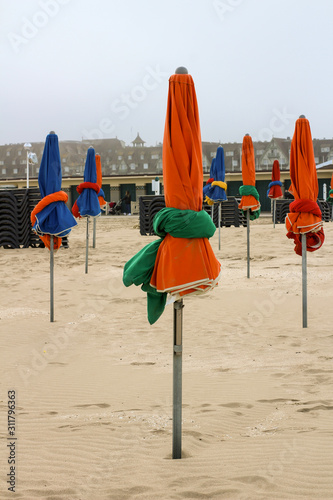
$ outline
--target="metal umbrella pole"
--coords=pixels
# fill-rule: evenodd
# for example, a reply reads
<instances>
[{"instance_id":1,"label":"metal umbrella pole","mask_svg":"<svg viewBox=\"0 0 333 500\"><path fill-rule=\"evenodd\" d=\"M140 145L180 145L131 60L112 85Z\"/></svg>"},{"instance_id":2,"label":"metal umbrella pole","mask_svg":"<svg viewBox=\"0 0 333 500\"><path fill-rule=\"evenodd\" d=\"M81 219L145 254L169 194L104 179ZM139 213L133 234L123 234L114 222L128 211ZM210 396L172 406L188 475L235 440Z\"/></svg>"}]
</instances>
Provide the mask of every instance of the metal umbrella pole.
<instances>
[{"instance_id":1,"label":"metal umbrella pole","mask_svg":"<svg viewBox=\"0 0 333 500\"><path fill-rule=\"evenodd\" d=\"M86 236L86 253L85 270L86 275L88 272L88 259L89 241L89 216L87 216Z\"/></svg>"},{"instance_id":2,"label":"metal umbrella pole","mask_svg":"<svg viewBox=\"0 0 333 500\"><path fill-rule=\"evenodd\" d=\"M173 333L173 436L172 459L181 459L182 426L182 336L183 302L183 298L174 302Z\"/></svg>"},{"instance_id":3,"label":"metal umbrella pole","mask_svg":"<svg viewBox=\"0 0 333 500\"><path fill-rule=\"evenodd\" d=\"M275 228L275 224L276 210L276 199L273 199L273 228Z\"/></svg>"},{"instance_id":4,"label":"metal umbrella pole","mask_svg":"<svg viewBox=\"0 0 333 500\"><path fill-rule=\"evenodd\" d=\"M211 210L211 218L214 223L214 205L213 203Z\"/></svg>"},{"instance_id":5,"label":"metal umbrella pole","mask_svg":"<svg viewBox=\"0 0 333 500\"><path fill-rule=\"evenodd\" d=\"M303 328L307 328L307 261L306 238L306 234L302 233L301 237L302 251L302 324Z\"/></svg>"},{"instance_id":6,"label":"metal umbrella pole","mask_svg":"<svg viewBox=\"0 0 333 500\"><path fill-rule=\"evenodd\" d=\"M218 213L218 219L219 235L219 243L218 248L220 251L220 238L221 222L221 202L219 202Z\"/></svg>"},{"instance_id":7,"label":"metal umbrella pole","mask_svg":"<svg viewBox=\"0 0 333 500\"><path fill-rule=\"evenodd\" d=\"M247 278L250 278L250 213L248 208L247 213Z\"/></svg>"},{"instance_id":8,"label":"metal umbrella pole","mask_svg":"<svg viewBox=\"0 0 333 500\"><path fill-rule=\"evenodd\" d=\"M50 322L54 322L54 236L50 234Z\"/></svg>"},{"instance_id":9,"label":"metal umbrella pole","mask_svg":"<svg viewBox=\"0 0 333 500\"><path fill-rule=\"evenodd\" d=\"M96 217L94 217L93 220L93 248L96 248Z\"/></svg>"}]
</instances>

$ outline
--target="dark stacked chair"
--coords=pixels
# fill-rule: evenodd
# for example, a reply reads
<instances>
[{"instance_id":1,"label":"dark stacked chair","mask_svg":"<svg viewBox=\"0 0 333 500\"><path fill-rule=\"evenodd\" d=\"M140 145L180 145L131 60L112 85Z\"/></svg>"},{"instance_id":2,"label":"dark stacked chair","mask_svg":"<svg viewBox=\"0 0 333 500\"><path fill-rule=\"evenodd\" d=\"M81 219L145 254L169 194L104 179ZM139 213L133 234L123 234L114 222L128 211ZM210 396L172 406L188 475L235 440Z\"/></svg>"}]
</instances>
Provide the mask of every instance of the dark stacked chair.
<instances>
[{"instance_id":1,"label":"dark stacked chair","mask_svg":"<svg viewBox=\"0 0 333 500\"><path fill-rule=\"evenodd\" d=\"M141 235L151 235L155 234L152 227L152 213L155 215L159 209L163 208L165 206L164 195L155 196L157 195L145 195L139 197L139 210L140 232ZM161 207L157 210L157 206ZM150 207L153 202L152 208Z\"/></svg>"},{"instance_id":2,"label":"dark stacked chair","mask_svg":"<svg viewBox=\"0 0 333 500\"><path fill-rule=\"evenodd\" d=\"M13 248L44 247L44 243L40 239L32 230L30 219L30 215L32 211L41 198L40 193L38 188L30 188L28 189L0 190L0 247L9 248ZM68 249L68 238L67 236L62 239L62 246Z\"/></svg>"},{"instance_id":3,"label":"dark stacked chair","mask_svg":"<svg viewBox=\"0 0 333 500\"><path fill-rule=\"evenodd\" d=\"M44 244L40 239L31 229L31 225L30 216L32 211L41 199L39 188L29 188L29 205L28 214L30 229L30 239L29 246L30 246L34 248L44 248Z\"/></svg>"},{"instance_id":4,"label":"dark stacked chair","mask_svg":"<svg viewBox=\"0 0 333 500\"><path fill-rule=\"evenodd\" d=\"M317 202L322 213L322 218L324 222L329 222L330 220L330 214L331 210L330 205L329 203L323 200L317 200Z\"/></svg>"},{"instance_id":5,"label":"dark stacked chair","mask_svg":"<svg viewBox=\"0 0 333 500\"><path fill-rule=\"evenodd\" d=\"M242 226L247 227L247 219L242 212L238 207L240 200L234 197L227 197L229 198L221 203L221 227L229 227L233 226L237 227ZM214 205L213 220L216 227L218 227L218 215L219 207L217 203ZM211 215L211 206L204 204L203 208Z\"/></svg>"},{"instance_id":6,"label":"dark stacked chair","mask_svg":"<svg viewBox=\"0 0 333 500\"><path fill-rule=\"evenodd\" d=\"M5 248L19 248L20 243L19 240L18 227L17 206L17 202L15 196L14 197L10 191L0 191L0 246L3 246Z\"/></svg>"},{"instance_id":7,"label":"dark stacked chair","mask_svg":"<svg viewBox=\"0 0 333 500\"><path fill-rule=\"evenodd\" d=\"M153 229L153 218L158 211L165 207L165 200L163 195L156 196L154 195L147 195L139 197L139 209L140 231L140 235L154 235L155 233ZM238 208L238 205L240 200L234 197L229 197L228 201L222 202L221 219L221 225L226 227L235 226L237 227L242 226L246 227L247 223L247 219ZM218 205L215 203L213 215L213 221L216 227L218 227ZM209 205L204 203L203 208L210 216L212 207Z\"/></svg>"},{"instance_id":8,"label":"dark stacked chair","mask_svg":"<svg viewBox=\"0 0 333 500\"><path fill-rule=\"evenodd\" d=\"M275 223L285 223L285 220L286 216L289 212L289 207L290 203L294 200L286 199L277 199L276 202L275 219ZM272 217L273 219L273 214Z\"/></svg>"}]
</instances>

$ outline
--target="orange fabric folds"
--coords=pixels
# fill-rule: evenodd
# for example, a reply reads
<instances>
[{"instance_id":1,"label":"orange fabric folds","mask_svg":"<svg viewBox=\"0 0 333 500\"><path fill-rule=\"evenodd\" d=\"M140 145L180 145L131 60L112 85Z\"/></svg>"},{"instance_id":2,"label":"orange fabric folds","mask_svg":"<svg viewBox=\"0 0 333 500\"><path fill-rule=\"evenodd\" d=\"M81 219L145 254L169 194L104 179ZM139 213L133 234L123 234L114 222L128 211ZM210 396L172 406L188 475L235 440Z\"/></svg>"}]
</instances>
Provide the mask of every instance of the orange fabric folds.
<instances>
[{"instance_id":1,"label":"orange fabric folds","mask_svg":"<svg viewBox=\"0 0 333 500\"><path fill-rule=\"evenodd\" d=\"M254 150L251 136L247 135L243 137L242 152L242 174L243 186L255 186L255 161ZM260 202L252 195L243 195L240 203L238 207L244 211L249 210L254 211L259 210L260 206Z\"/></svg>"},{"instance_id":2,"label":"orange fabric folds","mask_svg":"<svg viewBox=\"0 0 333 500\"><path fill-rule=\"evenodd\" d=\"M202 210L203 190L202 150L198 108L194 83L192 77L186 74L177 74L170 77L166 119L163 144L163 174L166 206L184 210L192 210L198 212ZM159 291L166 292L176 296L180 296L192 293L200 293L208 290L217 284L221 266L216 258L207 238L175 238L168 233L159 247L150 285Z\"/></svg>"},{"instance_id":3,"label":"orange fabric folds","mask_svg":"<svg viewBox=\"0 0 333 500\"><path fill-rule=\"evenodd\" d=\"M96 154L95 156L96 166L97 180L96 182L100 189L102 188L102 172L101 159L99 154ZM100 206L104 206L106 203L102 195L98 197L100 205Z\"/></svg>"},{"instance_id":4,"label":"orange fabric folds","mask_svg":"<svg viewBox=\"0 0 333 500\"><path fill-rule=\"evenodd\" d=\"M291 145L290 156L290 174L295 201L302 200L310 207L308 211L296 210L287 214L286 221L286 227L289 232L296 234L312 232L318 232L322 227L321 211L310 210L311 206L316 205L318 194L318 182L312 140L309 121L305 118L299 118L296 122L295 130Z\"/></svg>"}]
</instances>

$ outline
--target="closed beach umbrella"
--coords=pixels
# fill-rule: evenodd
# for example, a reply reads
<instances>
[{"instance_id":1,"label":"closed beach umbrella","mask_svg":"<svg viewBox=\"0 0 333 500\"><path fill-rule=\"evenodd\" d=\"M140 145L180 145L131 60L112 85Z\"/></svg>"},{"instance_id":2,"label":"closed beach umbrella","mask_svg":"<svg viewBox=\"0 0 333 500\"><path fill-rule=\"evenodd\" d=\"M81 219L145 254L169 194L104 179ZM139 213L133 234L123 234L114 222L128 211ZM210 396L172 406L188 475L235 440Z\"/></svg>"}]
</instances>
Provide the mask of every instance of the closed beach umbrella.
<instances>
[{"instance_id":1,"label":"closed beach umbrella","mask_svg":"<svg viewBox=\"0 0 333 500\"><path fill-rule=\"evenodd\" d=\"M181 237L172 235L172 231L167 233L158 250L156 261L150 284L159 292L167 292L176 298L193 293L201 293L210 289L216 285L220 272L220 265L215 256L207 237L205 228L206 212L202 210L203 193L202 189L203 181L201 134L198 109L195 89L192 77L187 74L174 74L169 80L169 89L166 120L163 143L163 173L165 193L166 213L174 213L174 216L166 215L181 226L195 227L194 234L189 237ZM158 231L163 231L163 220L156 224ZM199 218L202 217L203 238ZM186 232L182 232L182 236L186 236Z\"/></svg>"},{"instance_id":2,"label":"closed beach umbrella","mask_svg":"<svg viewBox=\"0 0 333 500\"><path fill-rule=\"evenodd\" d=\"M273 164L272 173L272 181L269 185L268 187L267 196L273 200L273 223L275 228L276 201L276 199L282 198L283 194L282 195L282 190L281 188L282 184L280 180L280 169L278 160L275 160Z\"/></svg>"},{"instance_id":3,"label":"closed beach umbrella","mask_svg":"<svg viewBox=\"0 0 333 500\"><path fill-rule=\"evenodd\" d=\"M210 172L210 178L207 182L203 189L204 201L210 205L212 205L212 220L213 218L214 203L218 203L218 211L219 245L220 250L220 237L221 215L221 202L226 201L227 197L226 193L227 185L225 182L225 169L224 152L223 147L219 146L217 149L216 156L212 161Z\"/></svg>"},{"instance_id":4,"label":"closed beach umbrella","mask_svg":"<svg viewBox=\"0 0 333 500\"><path fill-rule=\"evenodd\" d=\"M101 188L97 183L97 175L95 155L95 151L93 147L89 147L87 154L84 172L84 182L77 186L77 190L79 196L72 208L72 212L74 216L79 218L83 217L87 217L86 242L86 256L85 273L88 273L88 256L89 234L89 217L99 217L101 212L100 209L99 196L105 196Z\"/></svg>"},{"instance_id":5,"label":"closed beach umbrella","mask_svg":"<svg viewBox=\"0 0 333 500\"><path fill-rule=\"evenodd\" d=\"M295 252L302 257L303 289L303 327L307 327L307 307L306 284L306 251L312 252L320 248L324 241L324 237L322 217L321 211L317 203L318 191L318 184L316 167L309 121L305 117L301 116L296 122L294 135L292 140L290 154L290 173L293 189L293 193L295 200L289 205L290 213L287 214L286 219L287 237L293 239L295 243Z\"/></svg>"},{"instance_id":6,"label":"closed beach umbrella","mask_svg":"<svg viewBox=\"0 0 333 500\"><path fill-rule=\"evenodd\" d=\"M102 188L102 173L101 158L99 154L95 154L96 170L97 180L96 182L100 189ZM105 207L105 213L107 216L107 204L105 200L103 194L98 196L100 207ZM97 247L96 246L96 218L94 218L93 221L93 248Z\"/></svg>"},{"instance_id":7,"label":"closed beach umbrella","mask_svg":"<svg viewBox=\"0 0 333 500\"><path fill-rule=\"evenodd\" d=\"M225 169L224 150L222 146L217 147L216 157L213 159L210 171L210 178L207 182L203 189L203 194L205 197L204 201L211 205L218 202L226 201L227 197L226 193L227 185L225 182Z\"/></svg>"},{"instance_id":8,"label":"closed beach umbrella","mask_svg":"<svg viewBox=\"0 0 333 500\"><path fill-rule=\"evenodd\" d=\"M283 194L282 193L282 188L281 190L282 183L280 180L280 170L279 161L275 160L273 164L272 173L272 181L269 185L268 188L267 196L272 199L277 199L282 198Z\"/></svg>"},{"instance_id":9,"label":"closed beach umbrella","mask_svg":"<svg viewBox=\"0 0 333 500\"><path fill-rule=\"evenodd\" d=\"M97 178L96 182L100 189L101 191L102 189L102 173L101 158L99 154L96 154L95 156L96 168L96 178ZM106 203L105 199L104 198L104 194L99 194L98 196L100 207L103 207Z\"/></svg>"},{"instance_id":10,"label":"closed beach umbrella","mask_svg":"<svg viewBox=\"0 0 333 500\"><path fill-rule=\"evenodd\" d=\"M100 215L100 209L99 196L104 196L104 194L97 182L97 173L94 147L89 147L86 158L84 173L84 182L80 184L77 188L79 194L78 198L73 206L72 211L75 217L80 217L87 216L96 217Z\"/></svg>"},{"instance_id":11,"label":"closed beach umbrella","mask_svg":"<svg viewBox=\"0 0 333 500\"><path fill-rule=\"evenodd\" d=\"M50 299L51 323L54 319L53 296L53 252L61 246L61 241L62 237L68 235L73 227L77 225L77 223L67 207L66 203L68 199L68 195L63 191L61 191L62 176L58 137L54 132L50 132L46 138L43 154L39 171L38 181L41 196L41 200L34 209L31 214L31 222L33 227L33 231L38 235L50 251L50 277L51 301Z\"/></svg>"},{"instance_id":12,"label":"closed beach umbrella","mask_svg":"<svg viewBox=\"0 0 333 500\"><path fill-rule=\"evenodd\" d=\"M129 261L125 264L123 280L126 286L133 284L143 284L142 289L148 292L148 318L151 323L157 320L164 308L167 293L171 295L174 302L174 380L173 458L181 458L181 395L182 319L183 297L190 294L201 294L209 290L217 284L220 273L220 265L215 256L208 240L215 232L215 226L208 214L202 209L203 195L203 179L201 138L198 109L194 81L185 68L179 68L169 80L169 88L163 146L163 173L166 207L156 214L154 221L154 230L162 239L147 246Z\"/></svg>"},{"instance_id":13,"label":"closed beach umbrella","mask_svg":"<svg viewBox=\"0 0 333 500\"><path fill-rule=\"evenodd\" d=\"M255 159L252 138L247 134L243 137L242 152L242 175L243 185L238 189L242 197L239 207L247 217L247 277L250 278L250 220L254 220L259 217L261 209L260 207L259 194L255 187Z\"/></svg>"}]
</instances>

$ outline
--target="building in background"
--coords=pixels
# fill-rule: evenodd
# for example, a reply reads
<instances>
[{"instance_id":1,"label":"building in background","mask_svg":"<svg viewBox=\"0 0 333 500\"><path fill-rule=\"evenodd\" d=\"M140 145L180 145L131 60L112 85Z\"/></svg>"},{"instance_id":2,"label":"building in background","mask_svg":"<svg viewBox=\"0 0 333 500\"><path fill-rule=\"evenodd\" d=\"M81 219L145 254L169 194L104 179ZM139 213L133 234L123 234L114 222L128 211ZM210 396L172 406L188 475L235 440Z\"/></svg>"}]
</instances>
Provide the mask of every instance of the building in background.
<instances>
[{"instance_id":1,"label":"building in background","mask_svg":"<svg viewBox=\"0 0 333 500\"><path fill-rule=\"evenodd\" d=\"M76 196L76 186L82 181L87 149L92 145L101 156L103 181L103 187L108 201L116 201L124 195L125 191L129 189L134 203L142 195L152 194L151 181L158 175L163 189L162 142L152 146L148 146L138 133L131 145L127 145L118 138L76 141L60 141L59 145L62 165L63 188L68 191L70 197L69 204L74 203ZM253 142L254 146L257 178L256 184L264 210L269 210L269 202L266 198L267 187L271 179L272 166L275 159L279 160L281 173L281 179L285 184L285 188L289 188L289 159L291 139L287 138L274 138L270 141L264 142ZM212 160L215 156L218 146L223 146L225 154L226 178L228 185L228 196L237 196L239 187L242 183L241 176L241 161L242 143L232 143L202 142L204 180L208 179ZM10 185L20 187L26 187L26 154L22 143L0 146L0 185ZM316 165L333 159L333 139L313 139ZM37 179L44 146L44 142L32 143L31 151L37 155L38 163L30 166L29 174L31 186L38 186ZM322 197L322 183L329 183L333 169L333 165L318 171L320 197Z\"/></svg>"}]
</instances>

